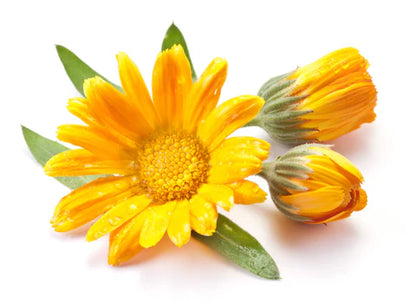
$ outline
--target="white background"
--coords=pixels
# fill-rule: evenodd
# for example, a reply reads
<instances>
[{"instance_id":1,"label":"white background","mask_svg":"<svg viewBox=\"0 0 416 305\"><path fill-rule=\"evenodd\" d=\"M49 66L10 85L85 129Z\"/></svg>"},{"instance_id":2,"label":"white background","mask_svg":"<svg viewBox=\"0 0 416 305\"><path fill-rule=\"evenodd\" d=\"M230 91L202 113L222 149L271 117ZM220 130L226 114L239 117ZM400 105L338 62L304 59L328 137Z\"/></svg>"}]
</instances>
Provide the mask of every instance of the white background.
<instances>
[{"instance_id":1,"label":"white background","mask_svg":"<svg viewBox=\"0 0 416 305\"><path fill-rule=\"evenodd\" d=\"M161 303L202 304L248 302L279 304L377 304L384 301L414 305L415 245L415 162L414 158L415 104L415 16L410 1L253 1L161 2L113 1L2 1L0 5L1 163L1 187L0 304L156 304ZM344 154L362 170L366 180L364 187L368 194L368 206L348 219L326 225L309 226L288 221L274 207L270 199L260 205L236 207L227 215L257 238L275 259L280 269L282 280L274 281L261 279L232 264L196 240L178 250L165 238L158 247L143 252L130 264L117 268L106 265L107 237L89 244L84 240L85 230L67 234L55 233L48 223L55 206L68 190L53 179L45 176L26 148L20 129L20 123L50 138L54 138L57 125L76 121L65 109L67 99L78 95L67 77L55 51L54 43L67 46L98 71L114 81L118 80L115 53L126 51L136 62L149 86L154 61L166 30L173 20L186 37L196 71L200 74L214 57L220 56L229 59L229 72L221 100L244 94L254 94L268 78L306 64L335 49L353 45L371 62L370 72L379 92L376 121L333 142L336 150ZM239 132L258 136L271 141L262 130L251 128ZM289 149L273 142L272 157Z\"/></svg>"}]
</instances>

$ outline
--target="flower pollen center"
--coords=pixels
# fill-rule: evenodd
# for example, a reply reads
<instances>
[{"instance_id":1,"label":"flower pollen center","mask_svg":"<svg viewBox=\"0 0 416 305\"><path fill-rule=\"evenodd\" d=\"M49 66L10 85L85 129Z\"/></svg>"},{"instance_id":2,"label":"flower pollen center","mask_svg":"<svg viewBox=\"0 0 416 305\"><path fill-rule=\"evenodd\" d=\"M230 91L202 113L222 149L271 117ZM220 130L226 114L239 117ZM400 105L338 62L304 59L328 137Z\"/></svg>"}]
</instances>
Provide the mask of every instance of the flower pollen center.
<instances>
[{"instance_id":1,"label":"flower pollen center","mask_svg":"<svg viewBox=\"0 0 416 305\"><path fill-rule=\"evenodd\" d=\"M164 202L173 200L190 199L197 191L200 186L207 181L209 167L209 153L202 145L197 137L187 134L179 132L172 132L170 133L164 133L148 138L144 143L138 154L138 162L140 170L140 178L142 187L156 200L164 201Z\"/></svg>"}]
</instances>

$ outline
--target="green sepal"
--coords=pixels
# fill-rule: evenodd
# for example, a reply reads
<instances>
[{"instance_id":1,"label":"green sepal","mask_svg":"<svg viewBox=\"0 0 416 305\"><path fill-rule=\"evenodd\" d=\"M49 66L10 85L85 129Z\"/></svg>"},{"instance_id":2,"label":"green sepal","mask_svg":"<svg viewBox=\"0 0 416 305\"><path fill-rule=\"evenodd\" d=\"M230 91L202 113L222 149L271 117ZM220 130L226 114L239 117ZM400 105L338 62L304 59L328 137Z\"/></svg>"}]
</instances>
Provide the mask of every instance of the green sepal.
<instances>
[{"instance_id":1,"label":"green sepal","mask_svg":"<svg viewBox=\"0 0 416 305\"><path fill-rule=\"evenodd\" d=\"M290 86L296 81L293 80L282 80L272 85L267 89L269 90L264 91L262 95L259 96L263 97L267 104L270 101L275 100L280 97L288 93L292 90Z\"/></svg>"},{"instance_id":2,"label":"green sepal","mask_svg":"<svg viewBox=\"0 0 416 305\"><path fill-rule=\"evenodd\" d=\"M163 51L170 48L174 45L177 44L177 45L181 45L188 59L191 68L193 81L196 81L197 77L197 76L192 63L188 49L185 39L183 35L177 26L176 26L173 22L170 27L168 29L163 40L161 50Z\"/></svg>"},{"instance_id":3,"label":"green sepal","mask_svg":"<svg viewBox=\"0 0 416 305\"><path fill-rule=\"evenodd\" d=\"M289 160L295 162L307 162L305 158L301 158L309 155L321 155L322 153L318 151L309 148L314 147L324 147L328 148L332 147L332 145L316 143L308 143L310 144L305 144L297 146L292 148L282 156L278 158L280 162L281 162L285 160Z\"/></svg>"},{"instance_id":4,"label":"green sepal","mask_svg":"<svg viewBox=\"0 0 416 305\"><path fill-rule=\"evenodd\" d=\"M264 97L265 92L270 91L270 88L274 86L275 84L280 82L281 80L285 79L293 73L293 71L291 72L274 77L265 82L259 90L257 94L258 95Z\"/></svg>"},{"instance_id":5,"label":"green sepal","mask_svg":"<svg viewBox=\"0 0 416 305\"><path fill-rule=\"evenodd\" d=\"M289 97L285 97L274 99L272 99L267 103L263 106L263 111L264 113L268 113L274 111L280 111L278 110L284 107L288 107L292 105L302 98L297 96L291 97L293 96L287 96Z\"/></svg>"},{"instance_id":6,"label":"green sepal","mask_svg":"<svg viewBox=\"0 0 416 305\"><path fill-rule=\"evenodd\" d=\"M295 221L300 222L309 222L312 220L311 219L304 216L297 215L296 212L295 214L296 210L295 208L288 205L280 199L279 193L278 193L276 189L270 189L270 194L273 202L279 211L289 218Z\"/></svg>"},{"instance_id":7,"label":"green sepal","mask_svg":"<svg viewBox=\"0 0 416 305\"><path fill-rule=\"evenodd\" d=\"M256 117L244 126L257 126L263 129L275 140L279 142L292 145L297 144L302 144L308 141L314 141L313 134L318 130L311 128L304 128L300 126L306 120L303 116L314 111L310 110L301 110L297 107L306 96L298 96L293 94L295 79L288 79L294 71L275 77L267 81L260 89L258 93L266 102Z\"/></svg>"},{"instance_id":8,"label":"green sepal","mask_svg":"<svg viewBox=\"0 0 416 305\"><path fill-rule=\"evenodd\" d=\"M305 187L300 185L293 182L284 176L280 174L279 174L275 171L273 176L268 180L272 185L277 185L282 188L286 190L302 191L306 191L308 189ZM283 194L281 195L285 195L287 194Z\"/></svg>"},{"instance_id":9,"label":"green sepal","mask_svg":"<svg viewBox=\"0 0 416 305\"><path fill-rule=\"evenodd\" d=\"M32 154L36 160L40 165L44 166L49 159L55 155L64 151L69 150L69 148L55 141L50 140L42 136L37 133L26 127L22 126L22 132L27 145ZM75 189L98 178L103 176L93 175L89 176L69 177L55 177L55 179L71 189Z\"/></svg>"},{"instance_id":10,"label":"green sepal","mask_svg":"<svg viewBox=\"0 0 416 305\"><path fill-rule=\"evenodd\" d=\"M309 136L311 134L316 131L316 129L302 128L293 128L288 130L287 129L286 133L279 135L279 139L284 142L286 143L291 141L294 139L305 138Z\"/></svg>"},{"instance_id":11,"label":"green sepal","mask_svg":"<svg viewBox=\"0 0 416 305\"><path fill-rule=\"evenodd\" d=\"M262 122L262 127L270 133L276 132L280 135L279 136L284 134L282 133L291 128L294 128L298 126L302 123L302 120L292 120L280 121L266 120Z\"/></svg>"},{"instance_id":12,"label":"green sepal","mask_svg":"<svg viewBox=\"0 0 416 305\"><path fill-rule=\"evenodd\" d=\"M275 121L278 122L293 121L297 119L302 116L311 112L310 110L290 110L292 111L288 111L273 113L268 113L263 116L263 120L271 122Z\"/></svg>"},{"instance_id":13,"label":"green sepal","mask_svg":"<svg viewBox=\"0 0 416 305\"><path fill-rule=\"evenodd\" d=\"M77 90L81 95L85 97L85 94L83 90L83 84L85 79L91 78L96 76L100 77L109 83L120 91L123 92L121 87L111 82L94 70L83 61L76 55L71 51L65 47L60 45L56 45L56 49L59 57L63 65L68 76Z\"/></svg>"},{"instance_id":14,"label":"green sepal","mask_svg":"<svg viewBox=\"0 0 416 305\"><path fill-rule=\"evenodd\" d=\"M293 167L292 169L282 169L280 168L275 170L276 174L280 176L290 176L294 178L303 179L307 179L309 176L305 173L302 171L293 171Z\"/></svg>"},{"instance_id":15,"label":"green sepal","mask_svg":"<svg viewBox=\"0 0 416 305\"><path fill-rule=\"evenodd\" d=\"M245 269L261 277L268 279L279 279L280 277L276 264L272 258L255 238L223 215L219 214L218 216L216 232L211 236L204 236L192 231L192 236L218 251L220 254L234 262Z\"/></svg>"},{"instance_id":16,"label":"green sepal","mask_svg":"<svg viewBox=\"0 0 416 305\"><path fill-rule=\"evenodd\" d=\"M299 158L295 159L295 158L285 162L284 160L283 160L279 162L279 166L277 170L275 168L275 171L281 170L286 171L286 170L292 172L298 172L309 173L313 171L310 168L304 164L308 163L307 162L304 158Z\"/></svg>"}]
</instances>

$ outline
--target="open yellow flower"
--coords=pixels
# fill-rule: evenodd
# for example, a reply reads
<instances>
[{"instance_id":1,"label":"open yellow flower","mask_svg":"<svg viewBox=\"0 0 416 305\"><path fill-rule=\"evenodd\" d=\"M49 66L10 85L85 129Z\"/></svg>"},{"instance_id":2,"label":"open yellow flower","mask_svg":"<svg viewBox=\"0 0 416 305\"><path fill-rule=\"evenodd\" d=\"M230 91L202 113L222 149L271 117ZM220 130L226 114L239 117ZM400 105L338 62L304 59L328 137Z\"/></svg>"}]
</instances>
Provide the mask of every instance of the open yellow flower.
<instances>
[{"instance_id":1,"label":"open yellow flower","mask_svg":"<svg viewBox=\"0 0 416 305\"><path fill-rule=\"evenodd\" d=\"M304 144L291 149L283 156L270 163L264 163L262 175L268 182L272 199L279 210L292 219L306 223L315 224L325 223L342 219L348 217L354 211L358 211L364 208L367 202L366 192L361 187L363 177L359 170L347 159L327 146L316 144Z\"/></svg>"},{"instance_id":2,"label":"open yellow flower","mask_svg":"<svg viewBox=\"0 0 416 305\"><path fill-rule=\"evenodd\" d=\"M220 58L214 59L197 81L193 83L190 65L181 46L175 46L157 55L152 82L152 99L136 66L125 53L118 53L119 73L124 93L120 92L99 77L84 81L85 98L70 99L68 106L69 111L84 121L87 125L63 125L58 128L58 139L83 148L62 152L50 159L44 169L47 174L53 176L73 176L99 174L107 174L111 176L98 179L75 190L61 200L57 206L51 222L57 232L69 231L100 217L90 228L86 237L89 242L110 233L110 241L108 263L114 265L128 260L142 249L156 245L166 232L173 243L180 247L188 242L192 230L204 235L212 235L216 228L217 205L228 211L234 203L249 204L264 201L266 194L254 183L244 179L261 171L261 163L268 157L269 144L262 140L250 137L228 137L232 132L252 119L264 105L264 100L256 96L242 96L230 99L216 107L227 72L227 62Z\"/></svg>"},{"instance_id":3,"label":"open yellow flower","mask_svg":"<svg viewBox=\"0 0 416 305\"><path fill-rule=\"evenodd\" d=\"M289 144L333 140L360 127L364 123L371 123L375 118L374 108L377 100L377 91L367 71L369 65L367 60L359 54L358 50L351 48L345 48L333 52L308 65L301 67L290 73L273 78L264 84L259 93L266 101L265 105L257 117L248 124L263 127L275 140Z\"/></svg>"}]
</instances>

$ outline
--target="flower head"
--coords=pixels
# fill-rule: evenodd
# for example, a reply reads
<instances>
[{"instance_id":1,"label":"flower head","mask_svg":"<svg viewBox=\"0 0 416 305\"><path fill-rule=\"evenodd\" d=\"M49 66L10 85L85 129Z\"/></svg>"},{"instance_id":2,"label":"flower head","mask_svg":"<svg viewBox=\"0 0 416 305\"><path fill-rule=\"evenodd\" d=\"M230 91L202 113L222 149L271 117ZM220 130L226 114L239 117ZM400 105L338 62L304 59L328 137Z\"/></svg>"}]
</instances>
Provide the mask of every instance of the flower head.
<instances>
[{"instance_id":1,"label":"flower head","mask_svg":"<svg viewBox=\"0 0 416 305\"><path fill-rule=\"evenodd\" d=\"M272 199L279 210L292 219L298 221L314 224L325 223L342 219L348 217L354 211L358 211L366 207L367 197L365 192L361 187L363 177L359 170L347 159L327 146L316 144L304 144L291 149L283 156L270 163L264 163L262 175L268 182Z\"/></svg>"},{"instance_id":2,"label":"flower head","mask_svg":"<svg viewBox=\"0 0 416 305\"><path fill-rule=\"evenodd\" d=\"M264 84L259 93L266 101L265 105L258 115L249 125L256 125L262 127L277 141L290 144L331 140L359 128L361 124L372 122L375 118L374 108L377 100L377 94L376 89L367 70L369 65L366 59L359 54L358 50L351 48L345 48L333 52L308 65L301 67L290 73L273 78Z\"/></svg>"},{"instance_id":3,"label":"flower head","mask_svg":"<svg viewBox=\"0 0 416 305\"><path fill-rule=\"evenodd\" d=\"M261 171L261 163L268 157L269 144L262 140L250 137L227 137L234 131L252 119L265 103L261 97L245 95L231 99L216 107L227 72L227 62L220 58L214 59L197 81L192 83L190 63L180 45L158 54L153 73L151 98L138 69L126 54L120 52L117 57L121 82L124 94L99 77L89 79L84 82L85 98L70 99L68 106L69 111L84 121L87 125L63 125L58 128L58 139L82 147L61 153L49 160L44 169L47 174L53 176L73 176L103 174L110 176L100 178L75 190L63 198L57 206L51 222L56 231L69 231L98 218L87 233L87 240L91 241L110 233L109 264L117 264L128 260L142 249L156 245L166 232L173 243L180 247L188 242L192 230L204 235L212 235L216 228L217 205L228 211L235 203L248 204L264 201L266 194L254 183L244 178Z\"/></svg>"}]
</instances>

